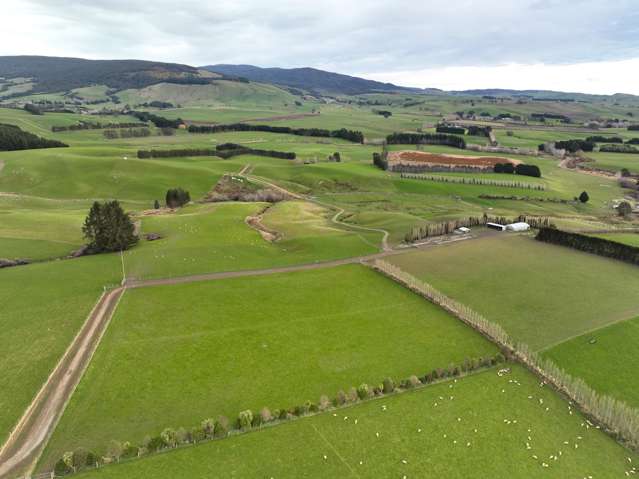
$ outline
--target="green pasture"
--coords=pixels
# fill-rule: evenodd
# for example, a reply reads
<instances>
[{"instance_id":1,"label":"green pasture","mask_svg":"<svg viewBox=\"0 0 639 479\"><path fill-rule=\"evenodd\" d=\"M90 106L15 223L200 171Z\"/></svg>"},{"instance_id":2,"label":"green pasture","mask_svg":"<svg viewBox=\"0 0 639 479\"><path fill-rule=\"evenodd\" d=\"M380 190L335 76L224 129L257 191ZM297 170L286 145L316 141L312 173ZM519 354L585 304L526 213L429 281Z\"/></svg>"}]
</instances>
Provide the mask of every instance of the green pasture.
<instances>
[{"instance_id":1,"label":"green pasture","mask_svg":"<svg viewBox=\"0 0 639 479\"><path fill-rule=\"evenodd\" d=\"M504 233L493 236L391 257L390 261L405 270L428 282L449 296L469 306L490 320L499 323L516 339L527 343L534 349L543 349L619 320L630 318L639 314L639 305L631 291L637 291L639 281L636 266L559 246L540 243L531 238Z\"/></svg>"},{"instance_id":2,"label":"green pasture","mask_svg":"<svg viewBox=\"0 0 639 479\"><path fill-rule=\"evenodd\" d=\"M639 174L639 154L618 153L600 152L588 153L588 157L594 160L593 166L595 167L614 172L618 172L624 169L628 169L633 174ZM587 166L591 166L588 163Z\"/></svg>"},{"instance_id":3,"label":"green pasture","mask_svg":"<svg viewBox=\"0 0 639 479\"><path fill-rule=\"evenodd\" d=\"M588 384L599 392L610 395L626 402L634 407L639 407L639 381L636 373L639 367L639 357L637 353L637 344L639 344L639 317L618 322L602 328L591 331L562 343L544 352L544 355L550 358L573 376L582 378ZM629 288L626 294L632 294Z\"/></svg>"},{"instance_id":4,"label":"green pasture","mask_svg":"<svg viewBox=\"0 0 639 479\"><path fill-rule=\"evenodd\" d=\"M632 246L639 247L639 233L608 233L606 234L594 234L590 235L593 236Z\"/></svg>"},{"instance_id":5,"label":"green pasture","mask_svg":"<svg viewBox=\"0 0 639 479\"><path fill-rule=\"evenodd\" d=\"M86 374L82 380L48 446L41 465L48 466L66 450L84 446L103 452L111 439L141 441L146 434L156 434L166 427L192 426L204 418L221 414L233 417L243 409L286 408L366 382L376 385L389 375L400 379L471 358L496 354L496 348L485 339L445 312L399 285L367 268L353 265L329 269L129 290L125 294L106 334Z\"/></svg>"},{"instance_id":6,"label":"green pasture","mask_svg":"<svg viewBox=\"0 0 639 479\"><path fill-rule=\"evenodd\" d=\"M262 223L282 236L278 241L270 242L262 238L259 233L246 224L245 219L258 214L270 205L263 203L247 203L231 202L189 206L174 214L141 217L142 234L159 233L163 239L150 242L142 239L139 244L125 253L124 258L127 275L135 279L178 276L199 273L267 268L371 254L380 250L381 234L356 231L329 223L330 210L304 202L289 202L279 203L267 210Z\"/></svg>"},{"instance_id":7,"label":"green pasture","mask_svg":"<svg viewBox=\"0 0 639 479\"><path fill-rule=\"evenodd\" d=\"M176 450L85 473L79 477L126 478L188 478L231 477L263 478L388 477L394 478L439 477L465 479L470 477L549 478L585 477L604 478L625 477L624 473L632 468L637 458L594 427L587 429L583 417L576 413L570 414L567 404L548 388L540 388L535 377L516 365L510 374L499 377L494 370L390 397L386 397L351 407L229 438Z\"/></svg>"},{"instance_id":8,"label":"green pasture","mask_svg":"<svg viewBox=\"0 0 639 479\"><path fill-rule=\"evenodd\" d=\"M2 356L0 363L0 442L4 439L28 406L76 334L103 291L103 286L118 284L121 279L120 261L116 255L103 255L8 268L0 270L0 341Z\"/></svg>"}]
</instances>

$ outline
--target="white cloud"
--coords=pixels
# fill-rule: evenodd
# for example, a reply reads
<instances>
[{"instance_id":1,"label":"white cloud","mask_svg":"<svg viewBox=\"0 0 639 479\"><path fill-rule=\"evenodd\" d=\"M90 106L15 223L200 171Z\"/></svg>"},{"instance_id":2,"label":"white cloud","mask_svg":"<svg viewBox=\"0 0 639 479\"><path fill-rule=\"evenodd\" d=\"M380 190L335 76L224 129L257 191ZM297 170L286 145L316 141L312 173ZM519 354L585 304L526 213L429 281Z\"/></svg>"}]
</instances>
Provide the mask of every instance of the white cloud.
<instances>
[{"instance_id":1,"label":"white cloud","mask_svg":"<svg viewBox=\"0 0 639 479\"><path fill-rule=\"evenodd\" d=\"M639 84L636 79L639 72L639 57L630 60L616 61L592 62L564 65L530 64L531 65L514 64L495 66L467 66L364 74L360 76L375 80L417 87L432 87L447 90L459 90L493 88L529 90L547 90L579 92L597 94L631 93L639 95Z\"/></svg>"},{"instance_id":2,"label":"white cloud","mask_svg":"<svg viewBox=\"0 0 639 479\"><path fill-rule=\"evenodd\" d=\"M101 58L135 58L201 65L217 63L248 63L263 66L299 67L310 66L351 74L358 72L402 78L428 79L419 71L427 71L436 81L427 86L453 84L449 68L467 65L490 67L497 65L572 64L586 62L608 62L639 57L639 11L636 0L457 0L453 4L434 0L323 0L319 2L307 0L219 0L212 2L197 0L41 0L5 1L0 32L0 55L31 54ZM563 83L573 90L581 87L615 89L574 77L573 82ZM514 73L514 67L504 70L500 68L491 71L522 81L526 77ZM530 72L529 78L549 79Z\"/></svg>"}]
</instances>

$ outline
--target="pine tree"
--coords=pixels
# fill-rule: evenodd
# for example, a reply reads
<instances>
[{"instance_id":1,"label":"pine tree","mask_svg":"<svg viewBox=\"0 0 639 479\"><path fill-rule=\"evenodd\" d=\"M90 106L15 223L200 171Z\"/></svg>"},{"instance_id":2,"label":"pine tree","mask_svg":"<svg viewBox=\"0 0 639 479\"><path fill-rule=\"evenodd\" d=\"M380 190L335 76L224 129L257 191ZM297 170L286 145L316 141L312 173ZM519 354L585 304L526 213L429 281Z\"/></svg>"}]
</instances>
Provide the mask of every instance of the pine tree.
<instances>
[{"instance_id":1,"label":"pine tree","mask_svg":"<svg viewBox=\"0 0 639 479\"><path fill-rule=\"evenodd\" d=\"M102 203L94 202L85 221L83 228L84 237L89 240L88 246L90 251L95 253L120 251L125 250L137 242L138 239L134 233L135 228L128 214L124 212L118 201L114 200L109 202Z\"/></svg>"}]
</instances>

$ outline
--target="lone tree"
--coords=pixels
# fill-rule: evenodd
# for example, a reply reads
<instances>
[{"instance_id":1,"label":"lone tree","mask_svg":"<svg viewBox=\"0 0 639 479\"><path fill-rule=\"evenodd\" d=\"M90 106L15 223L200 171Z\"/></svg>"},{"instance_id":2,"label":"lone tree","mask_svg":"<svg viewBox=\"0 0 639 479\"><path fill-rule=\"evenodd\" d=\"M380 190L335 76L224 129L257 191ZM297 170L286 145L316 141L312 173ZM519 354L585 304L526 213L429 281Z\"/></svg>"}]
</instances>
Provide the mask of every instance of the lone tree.
<instances>
[{"instance_id":1,"label":"lone tree","mask_svg":"<svg viewBox=\"0 0 639 479\"><path fill-rule=\"evenodd\" d=\"M127 249L139 240L134 233L134 226L128 214L124 212L118 201L114 200L109 202L101 203L96 201L92 206L82 228L85 238L89 240L88 246L88 250L93 253L121 251Z\"/></svg>"},{"instance_id":2,"label":"lone tree","mask_svg":"<svg viewBox=\"0 0 639 479\"><path fill-rule=\"evenodd\" d=\"M589 200L589 196L587 192L585 191L583 191L579 196L579 201L582 203L587 203Z\"/></svg>"},{"instance_id":3,"label":"lone tree","mask_svg":"<svg viewBox=\"0 0 639 479\"><path fill-rule=\"evenodd\" d=\"M165 200L167 207L174 208L181 207L191 201L189 192L182 189L178 187L179 188L170 189L167 191Z\"/></svg>"}]
</instances>

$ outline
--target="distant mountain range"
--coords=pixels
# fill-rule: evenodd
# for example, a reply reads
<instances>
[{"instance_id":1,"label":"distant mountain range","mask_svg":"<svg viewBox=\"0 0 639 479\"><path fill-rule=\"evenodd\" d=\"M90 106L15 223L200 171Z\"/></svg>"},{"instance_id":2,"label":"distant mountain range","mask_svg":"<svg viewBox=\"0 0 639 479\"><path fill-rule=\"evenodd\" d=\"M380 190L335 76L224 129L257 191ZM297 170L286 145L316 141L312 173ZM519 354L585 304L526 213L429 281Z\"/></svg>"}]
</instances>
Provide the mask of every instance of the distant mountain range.
<instances>
[{"instance_id":1,"label":"distant mountain range","mask_svg":"<svg viewBox=\"0 0 639 479\"><path fill-rule=\"evenodd\" d=\"M199 67L202 69L226 75L245 78L251 81L274 84L308 91L312 93L329 94L345 94L350 95L379 92L383 93L394 92L414 93L423 91L416 88L401 87L390 83L383 83L342 74L329 72L312 68L293 68L289 69L279 68L263 68L250 65L240 65L218 64Z\"/></svg>"},{"instance_id":2,"label":"distant mountain range","mask_svg":"<svg viewBox=\"0 0 639 479\"><path fill-rule=\"evenodd\" d=\"M32 78L34 82L33 89L28 93L53 92L64 91L96 84L101 84L117 90L129 88L141 88L161 81L188 82L207 82L210 77L215 79L216 75L187 65L137 60L90 60L75 58L36 56L0 56L0 76L8 79L21 77Z\"/></svg>"},{"instance_id":3,"label":"distant mountain range","mask_svg":"<svg viewBox=\"0 0 639 479\"><path fill-rule=\"evenodd\" d=\"M30 79L31 86L23 91L10 93L11 97L36 93L61 92L92 85L105 85L115 91L132 88L142 88L162 82L199 85L222 80L245 79L252 82L272 84L298 94L306 92L317 95L350 95L370 93L397 93L478 96L511 97L525 97L537 100L588 101L601 101L639 103L639 97L625 94L605 95L594 95L538 90L481 89L449 92L436 89L410 88L312 68L263 68L250 65L238 65L220 64L197 67L181 64L136 60L90 60L75 58L36 56L0 56L0 97L9 87L1 80L26 78Z\"/></svg>"}]
</instances>

